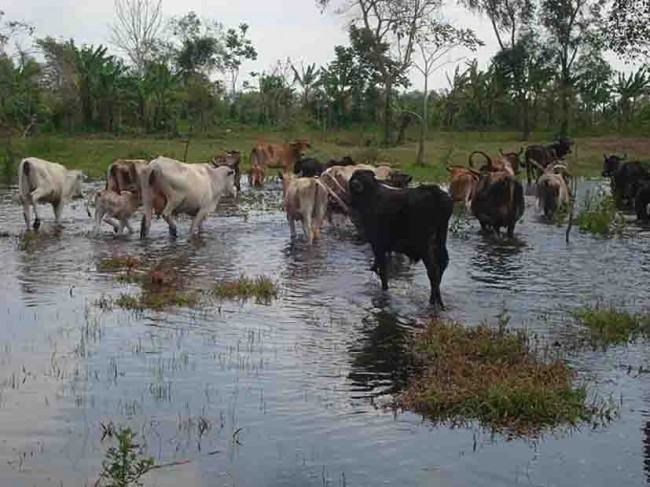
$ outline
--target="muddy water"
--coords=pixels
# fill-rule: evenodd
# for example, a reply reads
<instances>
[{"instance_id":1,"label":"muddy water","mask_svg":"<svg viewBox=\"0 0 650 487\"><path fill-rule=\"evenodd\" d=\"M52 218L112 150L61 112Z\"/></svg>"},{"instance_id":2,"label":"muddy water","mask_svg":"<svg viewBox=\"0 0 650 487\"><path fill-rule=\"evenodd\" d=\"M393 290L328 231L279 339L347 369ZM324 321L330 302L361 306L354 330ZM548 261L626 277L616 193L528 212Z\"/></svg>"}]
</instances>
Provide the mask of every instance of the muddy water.
<instances>
[{"instance_id":1,"label":"muddy water","mask_svg":"<svg viewBox=\"0 0 650 487\"><path fill-rule=\"evenodd\" d=\"M102 442L102 425L132 426L157 463L181 462L148 475L148 485L291 485L410 485L641 485L650 477L650 376L637 370L650 367L650 352L644 343L597 352L577 352L568 357L581 376L592 380L596 391L621 402L621 417L606 428L566 431L534 442L505 440L476 429L438 428L410 413L394 414L381 407L404 380L401 346L408 332L427 316L428 283L423 266L395 260L390 294L382 293L377 279L368 270L372 255L349 228L325 228L323 241L311 248L290 239L276 188L242 198L239 207L225 205L198 239L186 238L188 222L181 223L179 239L170 241L163 222L154 222L151 239L113 238L106 227L100 238L89 236L91 225L81 204L65 210L63 231L52 229L49 209L44 209L45 224L36 239L21 239L22 217L11 188L0 189L0 254L3 260L0 289L0 485L94 485L108 441ZM574 333L566 324L566 309L601 299L624 303L633 310L650 308L650 232L634 228L630 239L601 240L574 232L571 245L565 245L563 229L538 221L531 200L515 242L506 243L480 236L474 223L451 236L449 243L451 262L442 284L448 317L474 324L507 310L514 326L526 326L553 341ZM171 262L193 287L206 288L217 278L267 274L278 280L282 295L271 305L229 302L207 304L204 309L136 314L121 310L103 311L94 304L101 298L137 290L96 269L101 258L117 254L136 255L151 263Z\"/></svg>"}]
</instances>

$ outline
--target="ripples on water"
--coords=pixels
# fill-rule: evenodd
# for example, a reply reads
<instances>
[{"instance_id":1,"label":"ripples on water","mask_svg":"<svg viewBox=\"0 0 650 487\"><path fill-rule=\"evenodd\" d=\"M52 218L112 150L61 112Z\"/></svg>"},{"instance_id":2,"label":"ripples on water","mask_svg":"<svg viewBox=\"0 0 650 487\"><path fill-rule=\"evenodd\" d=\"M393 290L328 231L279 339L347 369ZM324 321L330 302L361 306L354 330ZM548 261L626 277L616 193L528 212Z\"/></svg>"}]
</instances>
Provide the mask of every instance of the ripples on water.
<instances>
[{"instance_id":1,"label":"ripples on water","mask_svg":"<svg viewBox=\"0 0 650 487\"><path fill-rule=\"evenodd\" d=\"M43 229L35 240L21 241L22 215L10 189L0 190L0 249L4 266L0 278L0 484L5 485L93 485L107 444L101 442L101 422L132 426L141 434L147 451L160 463L189 459L191 463L155 472L155 485L381 485L639 485L650 472L649 382L646 375L630 376L629 367L650 366L645 345L576 354L569 359L582 376L594 378L598 392L623 398L622 417L605 430L577 431L531 444L494 438L478 430L435 428L411 413L394 414L379 407L404 383L408 365L401 349L410 329L427 318L429 286L423 267L395 257L390 292L386 295L370 271L371 251L347 228L325 228L323 241L308 249L301 240L291 243L277 188L247 194L238 207L225 203L200 238L187 239L188 221L182 223L177 241L169 240L164 222L155 220L150 240L112 237L106 227L100 238L90 238L91 224L81 204L65 209L63 231L53 229L48 208ZM448 317L474 324L507 310L513 323L552 338L571 332L564 325L567 309L600 299L625 302L633 309L648 309L650 266L648 259L650 235L641 228L632 238L604 240L573 232L571 245L564 244L564 229L539 222L529 199L524 221L516 230L517 239L510 243L479 236L476 227L449 240L451 262L442 284ZM206 288L217 279L266 274L278 280L282 295L270 306L228 302L211 304L205 310L176 310L139 316L121 311L102 313L94 304L99 297L135 289L95 270L100 259L117 254L136 255L151 263L172 262L193 287ZM208 432L198 427L201 417L209 422Z\"/></svg>"}]
</instances>

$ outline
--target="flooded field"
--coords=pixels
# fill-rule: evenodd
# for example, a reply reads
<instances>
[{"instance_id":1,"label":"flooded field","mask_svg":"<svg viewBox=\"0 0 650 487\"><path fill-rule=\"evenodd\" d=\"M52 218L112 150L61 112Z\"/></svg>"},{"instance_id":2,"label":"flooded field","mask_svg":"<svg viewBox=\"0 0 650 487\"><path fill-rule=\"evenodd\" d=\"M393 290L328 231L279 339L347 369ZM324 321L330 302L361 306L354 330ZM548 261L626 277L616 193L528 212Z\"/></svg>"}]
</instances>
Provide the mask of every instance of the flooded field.
<instances>
[{"instance_id":1,"label":"flooded field","mask_svg":"<svg viewBox=\"0 0 650 487\"><path fill-rule=\"evenodd\" d=\"M308 249L302 240L291 242L278 187L243 195L239 206L223 205L199 238L187 238L188 221L181 221L178 240L170 240L163 221L154 221L150 238L143 242L135 237L114 238L107 225L99 238L90 236L92 224L81 203L65 208L63 230L53 229L50 208L44 210L44 224L36 238L22 239L23 219L12 188L0 188L0 252L4 264L0 279L0 484L15 486L95 485L109 440L102 441L103 428L131 426L157 464L181 463L156 470L146 477L146 485L177 486L332 486L595 485L638 486L650 479L650 374L650 347L643 341L602 351L583 350L569 354L569 362L600 396L613 398L621 413L608 427L566 430L535 440L509 440L475 428L435 427L419 416L383 408L404 382L403 344L410 331L428 317L429 284L423 267L396 258L389 294L382 292L377 278L368 269L372 260L370 248L358 240L351 228L325 228L323 241ZM627 239L600 239L573 231L571 245L565 244L565 229L539 221L530 198L523 222L516 228L516 242L503 242L479 235L476 222L449 236L450 265L441 285L448 317L473 325L507 311L513 326L524 326L550 341L569 339L575 330L567 310L601 300L622 304L630 310L650 311L650 231L632 226ZM204 290L220 279L266 274L278 282L280 294L270 305L233 301L212 301L199 308L152 312L100 309L97 301L139 289L96 269L103 257L131 255L151 264L173 264L191 287Z\"/></svg>"}]
</instances>

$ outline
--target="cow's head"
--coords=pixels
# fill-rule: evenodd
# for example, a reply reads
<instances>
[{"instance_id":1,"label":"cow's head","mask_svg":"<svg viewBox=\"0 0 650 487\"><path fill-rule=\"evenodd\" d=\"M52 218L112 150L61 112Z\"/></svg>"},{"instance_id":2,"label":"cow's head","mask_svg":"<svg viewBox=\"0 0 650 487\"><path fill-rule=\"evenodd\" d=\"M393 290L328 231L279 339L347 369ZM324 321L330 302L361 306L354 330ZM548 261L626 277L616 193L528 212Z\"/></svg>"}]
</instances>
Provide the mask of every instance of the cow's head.
<instances>
[{"instance_id":1,"label":"cow's head","mask_svg":"<svg viewBox=\"0 0 650 487\"><path fill-rule=\"evenodd\" d=\"M74 170L69 172L72 179L72 184L70 194L71 198L75 199L79 199L84 197L83 190L83 184L85 177L82 171Z\"/></svg>"},{"instance_id":2,"label":"cow's head","mask_svg":"<svg viewBox=\"0 0 650 487\"><path fill-rule=\"evenodd\" d=\"M561 137L553 144L556 152L557 157L561 159L572 152L572 147L574 143L570 138L566 137Z\"/></svg>"},{"instance_id":3,"label":"cow's head","mask_svg":"<svg viewBox=\"0 0 650 487\"><path fill-rule=\"evenodd\" d=\"M290 141L289 144L290 148L295 152L299 153L300 154L305 150L310 149L311 147L309 140L305 138L301 138L299 139L295 139Z\"/></svg>"},{"instance_id":4,"label":"cow's head","mask_svg":"<svg viewBox=\"0 0 650 487\"><path fill-rule=\"evenodd\" d=\"M613 177L616 172L619 168L622 162L627 159L627 154L623 155L622 157L614 154L610 155L604 154L604 162L602 176L605 177Z\"/></svg>"},{"instance_id":5,"label":"cow's head","mask_svg":"<svg viewBox=\"0 0 650 487\"><path fill-rule=\"evenodd\" d=\"M375 176L374 172L369 170L356 170L353 174L348 183L348 188L353 200L356 198L362 198L373 193L378 183Z\"/></svg>"}]
</instances>

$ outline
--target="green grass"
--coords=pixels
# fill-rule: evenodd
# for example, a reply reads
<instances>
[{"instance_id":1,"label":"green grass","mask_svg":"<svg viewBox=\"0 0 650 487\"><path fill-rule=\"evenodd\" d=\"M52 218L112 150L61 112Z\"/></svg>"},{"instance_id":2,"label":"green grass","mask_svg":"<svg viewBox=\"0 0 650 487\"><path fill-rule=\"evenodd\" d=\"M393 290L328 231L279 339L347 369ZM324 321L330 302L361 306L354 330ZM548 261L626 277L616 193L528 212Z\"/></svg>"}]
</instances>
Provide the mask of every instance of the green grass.
<instances>
[{"instance_id":1,"label":"green grass","mask_svg":"<svg viewBox=\"0 0 650 487\"><path fill-rule=\"evenodd\" d=\"M588 329L592 340L597 344L603 346L627 343L640 336L647 337L650 335L650 314L632 313L619 309L612 305L597 305L595 306L581 308L572 312L572 314L578 321Z\"/></svg>"},{"instance_id":2,"label":"green grass","mask_svg":"<svg viewBox=\"0 0 650 487\"><path fill-rule=\"evenodd\" d=\"M411 350L417 372L407 388L397 399L397 406L418 412L437 422L459 424L476 421L485 427L510 435L537 435L544 431L563 426L573 426L584 421L592 421L594 417L609 414L607 410L587 404L587 392L585 387L575 385L575 375L564 361L557 358L547 360L531 349L529 336L523 331L508 331L504 325L496 328L485 325L472 328L455 323L433 321L415 337Z\"/></svg>"},{"instance_id":3,"label":"green grass","mask_svg":"<svg viewBox=\"0 0 650 487\"><path fill-rule=\"evenodd\" d=\"M113 304L123 309L134 311L155 310L160 310L173 307L196 307L201 301L201 293L194 291L189 291L185 292L174 290L166 290L158 292L143 292L136 295L132 295L123 293L114 300Z\"/></svg>"},{"instance_id":4,"label":"green grass","mask_svg":"<svg viewBox=\"0 0 650 487\"><path fill-rule=\"evenodd\" d=\"M235 280L229 281L225 280L217 283L212 290L214 296L221 299L244 299L255 298L256 302L268 303L278 295L278 285L267 276L260 276L252 278L242 275Z\"/></svg>"},{"instance_id":5,"label":"green grass","mask_svg":"<svg viewBox=\"0 0 650 487\"><path fill-rule=\"evenodd\" d=\"M590 233L606 237L617 235L621 235L625 227L625 220L623 216L618 213L614 200L612 196L599 191L588 193L579 210L576 220L578 226L581 231Z\"/></svg>"},{"instance_id":6,"label":"green grass","mask_svg":"<svg viewBox=\"0 0 650 487\"><path fill-rule=\"evenodd\" d=\"M496 157L500 147L505 151L515 151L529 143L550 141L550 134L540 134L529 142L523 144L515 133L503 132L432 132L425 145L425 164L420 166L414 164L417 150L417 140L409 137L403 146L386 148L376 145L377 139L373 132L365 132L359 129L325 132L307 131L276 132L234 129L230 131L217 130L209 137L199 137L192 139L188 154L188 162L206 162L217 152L224 148L241 150L243 157L243 168L247 169L250 152L259 139L268 142L281 142L297 136L306 136L312 141L312 150L308 153L323 160L349 155L361 162L392 163L413 176L416 181L443 181L448 179L446 164L466 165L469 154L475 150L482 150ZM22 157L35 156L62 163L70 168L80 169L93 178L103 178L107 167L115 158L152 158L158 155L164 155L178 159L182 158L185 146L183 139L113 137L109 135L71 137L65 136L38 136L33 138L12 140L11 155L6 172L15 174L15 167ZM576 138L576 149L569 159L570 173L580 176L598 176L602 170L602 153L607 152L627 152L633 157L650 158L650 140L643 138L622 138L618 136Z\"/></svg>"},{"instance_id":7,"label":"green grass","mask_svg":"<svg viewBox=\"0 0 650 487\"><path fill-rule=\"evenodd\" d=\"M110 257L102 258L97 265L97 270L104 272L113 272L122 270L126 270L128 271L140 267L141 263L140 259L135 257L129 256L116 255Z\"/></svg>"},{"instance_id":8,"label":"green grass","mask_svg":"<svg viewBox=\"0 0 650 487\"><path fill-rule=\"evenodd\" d=\"M146 457L142 454L140 446L135 442L137 434L129 428L122 428L118 431L113 429L109 430L104 429L104 435L117 439L117 446L112 446L108 448L102 463L102 471L100 475L101 485L109 487L125 487L142 485L140 479L153 468L155 463L153 457ZM94 485L100 485L99 481Z\"/></svg>"}]
</instances>

